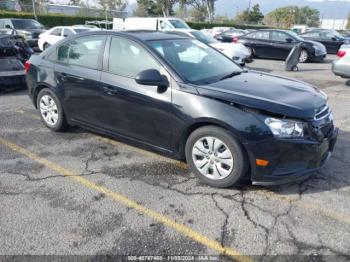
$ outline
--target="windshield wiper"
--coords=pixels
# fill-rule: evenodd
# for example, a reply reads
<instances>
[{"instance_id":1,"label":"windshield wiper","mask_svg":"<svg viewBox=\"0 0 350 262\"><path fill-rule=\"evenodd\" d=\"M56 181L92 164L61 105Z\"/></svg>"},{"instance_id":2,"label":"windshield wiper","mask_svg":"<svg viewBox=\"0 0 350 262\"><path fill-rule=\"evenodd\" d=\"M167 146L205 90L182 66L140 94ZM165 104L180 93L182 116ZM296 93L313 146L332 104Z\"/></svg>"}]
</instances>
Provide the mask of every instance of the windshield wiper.
<instances>
[{"instance_id":1,"label":"windshield wiper","mask_svg":"<svg viewBox=\"0 0 350 262\"><path fill-rule=\"evenodd\" d=\"M226 75L221 78L220 77L220 81L230 78L231 78L237 75L239 75L244 71L233 71L233 72Z\"/></svg>"}]
</instances>

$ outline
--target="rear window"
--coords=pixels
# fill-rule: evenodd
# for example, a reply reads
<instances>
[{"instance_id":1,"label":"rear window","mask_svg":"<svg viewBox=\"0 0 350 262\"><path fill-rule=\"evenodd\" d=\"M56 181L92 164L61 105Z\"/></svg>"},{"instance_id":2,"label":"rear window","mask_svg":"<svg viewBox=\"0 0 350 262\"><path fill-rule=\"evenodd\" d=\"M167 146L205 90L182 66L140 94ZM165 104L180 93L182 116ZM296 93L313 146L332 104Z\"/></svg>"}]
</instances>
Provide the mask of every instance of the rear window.
<instances>
[{"instance_id":1,"label":"rear window","mask_svg":"<svg viewBox=\"0 0 350 262\"><path fill-rule=\"evenodd\" d=\"M41 24L34 20L28 19L22 19L20 20L12 20L12 23L15 29L41 29L45 28Z\"/></svg>"}]
</instances>

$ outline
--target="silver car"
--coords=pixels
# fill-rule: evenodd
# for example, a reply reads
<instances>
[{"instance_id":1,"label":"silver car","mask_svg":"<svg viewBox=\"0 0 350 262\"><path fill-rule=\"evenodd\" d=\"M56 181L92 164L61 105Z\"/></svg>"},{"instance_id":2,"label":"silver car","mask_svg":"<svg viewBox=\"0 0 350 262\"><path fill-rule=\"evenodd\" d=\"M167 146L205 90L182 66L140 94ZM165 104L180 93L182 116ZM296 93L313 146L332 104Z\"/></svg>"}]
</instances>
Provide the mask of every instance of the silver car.
<instances>
[{"instance_id":1,"label":"silver car","mask_svg":"<svg viewBox=\"0 0 350 262\"><path fill-rule=\"evenodd\" d=\"M346 45L342 45L339 50L337 54L337 56L340 58L337 60L333 61L332 68L333 73L338 76L340 76L344 78L350 78L350 45L348 44Z\"/></svg>"}]
</instances>

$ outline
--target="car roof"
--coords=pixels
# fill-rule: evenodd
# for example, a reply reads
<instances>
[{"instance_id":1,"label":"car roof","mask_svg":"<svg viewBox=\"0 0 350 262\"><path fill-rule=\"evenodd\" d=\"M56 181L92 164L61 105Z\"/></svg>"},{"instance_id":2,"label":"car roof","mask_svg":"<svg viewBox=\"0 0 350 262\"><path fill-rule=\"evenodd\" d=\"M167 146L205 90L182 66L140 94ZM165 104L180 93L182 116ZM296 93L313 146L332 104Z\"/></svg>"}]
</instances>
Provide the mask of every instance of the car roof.
<instances>
[{"instance_id":1,"label":"car roof","mask_svg":"<svg viewBox=\"0 0 350 262\"><path fill-rule=\"evenodd\" d=\"M142 30L119 31L111 30L102 30L100 31L91 31L80 34L80 36L95 35L107 35L124 36L128 36L136 39L141 41L158 40L180 39L186 39L191 37L177 35L175 34L171 34L158 31Z\"/></svg>"}]
</instances>

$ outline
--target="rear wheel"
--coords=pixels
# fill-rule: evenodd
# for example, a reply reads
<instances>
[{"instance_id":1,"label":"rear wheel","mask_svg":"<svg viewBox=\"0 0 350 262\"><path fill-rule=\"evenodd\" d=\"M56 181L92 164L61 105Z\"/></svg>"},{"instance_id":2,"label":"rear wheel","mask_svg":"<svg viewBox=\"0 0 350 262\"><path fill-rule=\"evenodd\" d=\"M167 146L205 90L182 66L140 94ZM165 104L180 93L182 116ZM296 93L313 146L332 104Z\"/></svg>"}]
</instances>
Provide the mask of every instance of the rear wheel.
<instances>
[{"instance_id":1,"label":"rear wheel","mask_svg":"<svg viewBox=\"0 0 350 262\"><path fill-rule=\"evenodd\" d=\"M37 98L37 107L40 113L41 118L45 125L50 129L54 131L63 131L67 126L67 125L63 110L60 102L56 95L49 89L45 88L40 91Z\"/></svg>"},{"instance_id":2,"label":"rear wheel","mask_svg":"<svg viewBox=\"0 0 350 262\"><path fill-rule=\"evenodd\" d=\"M237 140L226 130L218 127L208 126L195 130L189 137L186 144L186 159L192 171L203 181L211 186L220 187L229 187L235 184L245 176L248 168L248 164L242 149Z\"/></svg>"},{"instance_id":3,"label":"rear wheel","mask_svg":"<svg viewBox=\"0 0 350 262\"><path fill-rule=\"evenodd\" d=\"M300 54L299 61L300 63L304 63L308 61L309 59L309 55L307 51L308 50L302 49Z\"/></svg>"},{"instance_id":4,"label":"rear wheel","mask_svg":"<svg viewBox=\"0 0 350 262\"><path fill-rule=\"evenodd\" d=\"M50 47L50 44L49 43L45 43L43 46L44 51L45 50Z\"/></svg>"}]
</instances>

